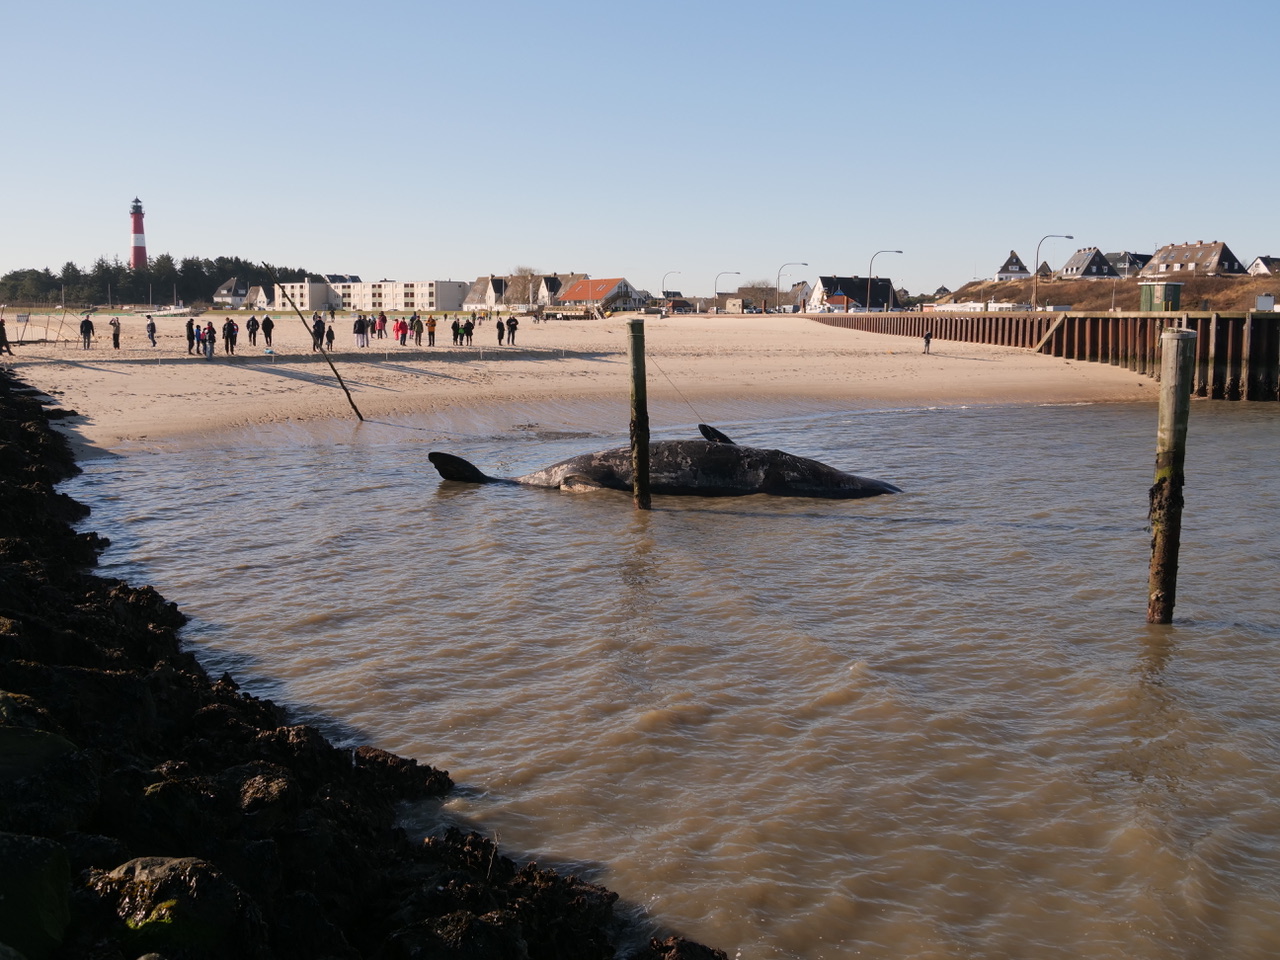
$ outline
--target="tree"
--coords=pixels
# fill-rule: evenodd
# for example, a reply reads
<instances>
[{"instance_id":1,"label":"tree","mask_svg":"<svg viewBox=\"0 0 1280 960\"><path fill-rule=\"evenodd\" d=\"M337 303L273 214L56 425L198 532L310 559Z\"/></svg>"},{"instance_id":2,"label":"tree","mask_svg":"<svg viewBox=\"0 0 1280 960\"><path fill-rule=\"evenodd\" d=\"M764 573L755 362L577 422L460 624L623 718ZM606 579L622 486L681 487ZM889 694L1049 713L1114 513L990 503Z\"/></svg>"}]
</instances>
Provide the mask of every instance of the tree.
<instances>
[{"instance_id":1,"label":"tree","mask_svg":"<svg viewBox=\"0 0 1280 960\"><path fill-rule=\"evenodd\" d=\"M537 287L542 275L542 271L526 266L517 266L506 279L504 302L511 305L533 305L537 295Z\"/></svg>"},{"instance_id":2,"label":"tree","mask_svg":"<svg viewBox=\"0 0 1280 960\"><path fill-rule=\"evenodd\" d=\"M777 304L777 292L775 284L771 280L764 279L751 281L738 287L737 295L744 300L744 305L759 308L771 307Z\"/></svg>"}]
</instances>

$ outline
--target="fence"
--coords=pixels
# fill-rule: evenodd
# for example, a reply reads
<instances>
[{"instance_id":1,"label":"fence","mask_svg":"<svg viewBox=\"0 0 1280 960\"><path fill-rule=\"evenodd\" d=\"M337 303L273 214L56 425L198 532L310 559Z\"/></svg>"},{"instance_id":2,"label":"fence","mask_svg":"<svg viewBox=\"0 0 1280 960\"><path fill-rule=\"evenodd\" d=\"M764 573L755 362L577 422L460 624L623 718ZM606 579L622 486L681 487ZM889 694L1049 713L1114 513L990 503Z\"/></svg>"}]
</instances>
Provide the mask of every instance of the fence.
<instances>
[{"instance_id":1,"label":"fence","mask_svg":"<svg viewBox=\"0 0 1280 960\"><path fill-rule=\"evenodd\" d=\"M874 333L919 338L929 331L935 340L991 344L1034 350L1051 356L1085 362L1110 363L1159 380L1161 332L1170 326L1196 331L1195 394L1219 400L1280 401L1280 312L1252 312L1240 313L984 313L816 314L808 318L828 325Z\"/></svg>"}]
</instances>

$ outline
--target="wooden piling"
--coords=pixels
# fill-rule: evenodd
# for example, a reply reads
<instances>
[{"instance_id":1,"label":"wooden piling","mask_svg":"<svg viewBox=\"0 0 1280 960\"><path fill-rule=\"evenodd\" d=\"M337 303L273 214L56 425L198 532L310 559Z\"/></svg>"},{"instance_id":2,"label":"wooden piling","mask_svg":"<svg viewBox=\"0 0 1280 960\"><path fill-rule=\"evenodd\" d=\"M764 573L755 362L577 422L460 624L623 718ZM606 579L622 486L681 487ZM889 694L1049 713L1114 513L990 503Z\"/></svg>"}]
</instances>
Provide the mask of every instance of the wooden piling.
<instances>
[{"instance_id":1,"label":"wooden piling","mask_svg":"<svg viewBox=\"0 0 1280 960\"><path fill-rule=\"evenodd\" d=\"M1165 624L1172 622L1175 600L1183 500L1185 445L1193 380L1196 334L1191 330L1168 328L1161 335L1161 368L1156 466L1154 482L1149 494L1149 517L1152 533L1152 551L1149 574L1147 622Z\"/></svg>"},{"instance_id":2,"label":"wooden piling","mask_svg":"<svg viewBox=\"0 0 1280 960\"><path fill-rule=\"evenodd\" d=\"M628 320L630 331L631 412L630 432L633 473L633 503L637 510L651 510L649 456L650 428L647 410L647 394L644 349L644 322L641 317Z\"/></svg>"}]
</instances>

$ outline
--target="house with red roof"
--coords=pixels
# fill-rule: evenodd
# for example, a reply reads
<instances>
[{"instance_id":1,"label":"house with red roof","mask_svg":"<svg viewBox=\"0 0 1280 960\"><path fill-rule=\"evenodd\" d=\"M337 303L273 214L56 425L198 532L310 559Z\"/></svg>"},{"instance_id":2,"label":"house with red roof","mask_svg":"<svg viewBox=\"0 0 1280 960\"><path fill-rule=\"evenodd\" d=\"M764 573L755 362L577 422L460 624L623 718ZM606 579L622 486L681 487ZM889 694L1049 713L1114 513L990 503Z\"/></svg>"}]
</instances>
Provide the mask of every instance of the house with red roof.
<instances>
[{"instance_id":1,"label":"house with red roof","mask_svg":"<svg viewBox=\"0 0 1280 960\"><path fill-rule=\"evenodd\" d=\"M646 292L635 289L625 278L612 278L598 279L584 278L562 290L559 297L559 305L589 309L597 308L601 310L620 311L637 310L644 306L647 296Z\"/></svg>"}]
</instances>

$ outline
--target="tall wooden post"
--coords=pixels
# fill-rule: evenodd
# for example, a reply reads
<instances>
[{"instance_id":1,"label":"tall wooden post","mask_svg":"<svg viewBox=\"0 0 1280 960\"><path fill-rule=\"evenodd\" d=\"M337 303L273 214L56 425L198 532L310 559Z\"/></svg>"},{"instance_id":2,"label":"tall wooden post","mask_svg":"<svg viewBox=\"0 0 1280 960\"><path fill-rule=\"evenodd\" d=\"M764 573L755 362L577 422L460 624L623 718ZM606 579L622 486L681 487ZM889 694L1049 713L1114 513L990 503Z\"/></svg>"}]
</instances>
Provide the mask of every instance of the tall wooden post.
<instances>
[{"instance_id":1,"label":"tall wooden post","mask_svg":"<svg viewBox=\"0 0 1280 960\"><path fill-rule=\"evenodd\" d=\"M644 348L644 322L642 318L634 318L628 321L630 332L631 408L630 432L633 470L633 503L637 510L649 510L651 506L649 482L650 476L649 448L650 430L648 413Z\"/></svg>"},{"instance_id":2,"label":"tall wooden post","mask_svg":"<svg viewBox=\"0 0 1280 960\"><path fill-rule=\"evenodd\" d=\"M1185 446L1193 379L1196 333L1190 330L1169 328L1161 336L1162 352L1156 465L1154 483L1150 491L1149 519L1152 531L1152 554L1150 563L1147 619L1149 623L1167 624L1172 622L1175 599L1183 501Z\"/></svg>"}]
</instances>

